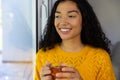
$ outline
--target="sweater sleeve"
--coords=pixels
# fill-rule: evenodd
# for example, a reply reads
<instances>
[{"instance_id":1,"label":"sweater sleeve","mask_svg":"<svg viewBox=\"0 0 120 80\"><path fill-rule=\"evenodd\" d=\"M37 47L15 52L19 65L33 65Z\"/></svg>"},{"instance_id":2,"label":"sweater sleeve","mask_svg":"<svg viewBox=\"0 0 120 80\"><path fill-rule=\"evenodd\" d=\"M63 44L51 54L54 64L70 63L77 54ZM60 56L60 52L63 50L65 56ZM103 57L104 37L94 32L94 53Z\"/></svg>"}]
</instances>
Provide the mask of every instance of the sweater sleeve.
<instances>
[{"instance_id":1,"label":"sweater sleeve","mask_svg":"<svg viewBox=\"0 0 120 80\"><path fill-rule=\"evenodd\" d=\"M111 61L110 57L106 51L103 51L102 53L101 51L100 60L99 59L101 67L98 74L97 80L116 80L114 72Z\"/></svg>"},{"instance_id":2,"label":"sweater sleeve","mask_svg":"<svg viewBox=\"0 0 120 80\"><path fill-rule=\"evenodd\" d=\"M41 61L40 58L41 60L39 53L37 53L36 58L36 60L34 72L34 80L40 80L40 69L42 65Z\"/></svg>"}]
</instances>

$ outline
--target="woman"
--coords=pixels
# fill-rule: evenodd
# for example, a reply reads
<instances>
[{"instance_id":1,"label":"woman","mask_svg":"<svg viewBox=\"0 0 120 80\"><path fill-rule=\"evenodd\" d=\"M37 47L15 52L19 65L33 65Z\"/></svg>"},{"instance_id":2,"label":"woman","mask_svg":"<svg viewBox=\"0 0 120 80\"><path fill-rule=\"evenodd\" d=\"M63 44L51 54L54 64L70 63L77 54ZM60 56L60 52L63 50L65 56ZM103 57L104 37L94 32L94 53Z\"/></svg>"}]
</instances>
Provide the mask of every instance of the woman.
<instances>
[{"instance_id":1,"label":"woman","mask_svg":"<svg viewBox=\"0 0 120 80\"><path fill-rule=\"evenodd\" d=\"M109 55L110 54L110 50L109 48L110 42L106 37L102 30L99 22L92 8L86 0L57 0L54 5L50 16L48 20L47 26L44 32L44 34L40 43L40 49L37 54L36 59L35 76L35 80L53 80L52 74L51 67L58 66L63 66L62 71L65 73L60 72L56 74L56 78L55 80L101 80L115 80L115 76L113 70L111 62Z\"/></svg>"}]
</instances>

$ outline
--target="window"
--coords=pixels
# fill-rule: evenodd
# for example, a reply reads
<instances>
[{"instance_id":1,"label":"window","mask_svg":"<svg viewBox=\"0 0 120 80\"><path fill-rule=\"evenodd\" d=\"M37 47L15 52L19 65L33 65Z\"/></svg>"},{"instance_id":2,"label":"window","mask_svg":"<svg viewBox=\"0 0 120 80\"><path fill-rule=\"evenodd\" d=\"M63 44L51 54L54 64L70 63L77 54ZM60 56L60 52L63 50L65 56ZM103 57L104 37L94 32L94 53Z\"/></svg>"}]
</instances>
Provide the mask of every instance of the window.
<instances>
[{"instance_id":1,"label":"window","mask_svg":"<svg viewBox=\"0 0 120 80\"><path fill-rule=\"evenodd\" d=\"M0 1L0 52L2 49L2 15L1 4L1 0Z\"/></svg>"}]
</instances>

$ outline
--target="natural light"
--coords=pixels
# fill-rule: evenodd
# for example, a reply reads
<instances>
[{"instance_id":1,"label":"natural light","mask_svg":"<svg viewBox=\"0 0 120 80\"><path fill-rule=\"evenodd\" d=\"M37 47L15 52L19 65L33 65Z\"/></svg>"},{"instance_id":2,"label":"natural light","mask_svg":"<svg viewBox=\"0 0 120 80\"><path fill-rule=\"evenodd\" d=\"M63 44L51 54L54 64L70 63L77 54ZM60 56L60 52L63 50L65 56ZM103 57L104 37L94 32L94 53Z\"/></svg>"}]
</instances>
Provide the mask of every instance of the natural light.
<instances>
[{"instance_id":1,"label":"natural light","mask_svg":"<svg viewBox=\"0 0 120 80\"><path fill-rule=\"evenodd\" d=\"M0 1L0 52L2 49L2 15L1 4L1 0Z\"/></svg>"}]
</instances>

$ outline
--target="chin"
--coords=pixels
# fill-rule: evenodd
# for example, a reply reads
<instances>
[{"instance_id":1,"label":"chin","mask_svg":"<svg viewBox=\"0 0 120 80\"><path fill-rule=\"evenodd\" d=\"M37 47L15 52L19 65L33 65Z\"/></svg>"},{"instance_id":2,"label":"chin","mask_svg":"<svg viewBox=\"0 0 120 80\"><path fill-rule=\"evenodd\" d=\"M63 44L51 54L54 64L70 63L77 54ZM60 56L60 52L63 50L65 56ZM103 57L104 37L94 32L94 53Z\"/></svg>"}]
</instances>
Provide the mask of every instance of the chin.
<instances>
[{"instance_id":1,"label":"chin","mask_svg":"<svg viewBox=\"0 0 120 80\"><path fill-rule=\"evenodd\" d=\"M71 38L66 37L62 37L60 38L64 41L65 40L69 40Z\"/></svg>"}]
</instances>

